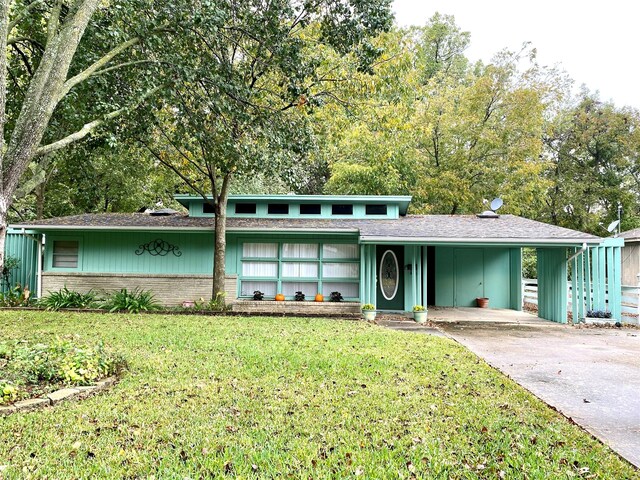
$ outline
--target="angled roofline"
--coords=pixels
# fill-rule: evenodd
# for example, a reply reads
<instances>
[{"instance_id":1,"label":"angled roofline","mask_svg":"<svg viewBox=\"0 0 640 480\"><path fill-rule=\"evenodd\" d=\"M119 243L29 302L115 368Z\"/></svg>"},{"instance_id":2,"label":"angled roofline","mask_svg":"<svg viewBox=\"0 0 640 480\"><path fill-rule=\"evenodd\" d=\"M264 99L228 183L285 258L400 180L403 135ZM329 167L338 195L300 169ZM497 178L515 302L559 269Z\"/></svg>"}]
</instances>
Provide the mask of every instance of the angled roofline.
<instances>
[{"instance_id":1,"label":"angled roofline","mask_svg":"<svg viewBox=\"0 0 640 480\"><path fill-rule=\"evenodd\" d=\"M463 237L458 238L452 237L401 237L379 236L370 236L364 235L360 237L360 244L396 244L394 243L411 244L447 245L456 244L470 244L468 243L487 245L500 246L504 245L539 246L555 245L580 246L584 243L591 245L600 245L605 239L597 237L587 238L497 238Z\"/></svg>"},{"instance_id":2,"label":"angled roofline","mask_svg":"<svg viewBox=\"0 0 640 480\"><path fill-rule=\"evenodd\" d=\"M229 195L229 201L236 200L262 202L273 202L277 201L289 203L299 202L299 203L322 202L345 202L368 203L391 203L398 204L400 208L400 215L406 215L412 196L388 195L296 195L292 194L278 195L249 195L239 194L239 195ZM184 206L188 207L189 202L195 200L205 201L201 195L181 194L175 194L174 199ZM206 199L212 199L212 195L208 195Z\"/></svg>"}]
</instances>

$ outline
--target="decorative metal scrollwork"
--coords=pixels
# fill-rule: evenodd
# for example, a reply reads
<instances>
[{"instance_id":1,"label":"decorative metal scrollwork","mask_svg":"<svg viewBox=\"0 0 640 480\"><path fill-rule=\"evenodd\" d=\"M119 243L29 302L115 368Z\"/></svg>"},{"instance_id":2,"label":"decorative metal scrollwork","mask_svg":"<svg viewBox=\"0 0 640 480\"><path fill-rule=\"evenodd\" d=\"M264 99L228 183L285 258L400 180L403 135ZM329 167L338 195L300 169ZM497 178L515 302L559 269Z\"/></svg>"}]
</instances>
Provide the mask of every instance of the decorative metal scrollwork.
<instances>
[{"instance_id":1,"label":"decorative metal scrollwork","mask_svg":"<svg viewBox=\"0 0 640 480\"><path fill-rule=\"evenodd\" d=\"M175 257L180 257L182 254L178 246L173 245L161 239L156 239L146 244L142 244L135 252L136 255L142 255L145 251L154 256L165 256L172 252Z\"/></svg>"}]
</instances>

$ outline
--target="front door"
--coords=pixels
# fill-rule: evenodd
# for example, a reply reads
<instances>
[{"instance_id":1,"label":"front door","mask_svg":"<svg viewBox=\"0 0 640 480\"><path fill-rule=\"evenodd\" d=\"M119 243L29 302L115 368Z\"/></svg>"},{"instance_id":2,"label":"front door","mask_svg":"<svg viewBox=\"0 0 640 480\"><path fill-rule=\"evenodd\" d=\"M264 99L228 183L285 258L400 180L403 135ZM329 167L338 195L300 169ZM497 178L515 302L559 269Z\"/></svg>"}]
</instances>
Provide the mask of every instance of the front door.
<instances>
[{"instance_id":1,"label":"front door","mask_svg":"<svg viewBox=\"0 0 640 480\"><path fill-rule=\"evenodd\" d=\"M404 260L404 246L377 246L377 267L378 271L377 294L377 308L383 310L404 310L404 274L403 270Z\"/></svg>"}]
</instances>

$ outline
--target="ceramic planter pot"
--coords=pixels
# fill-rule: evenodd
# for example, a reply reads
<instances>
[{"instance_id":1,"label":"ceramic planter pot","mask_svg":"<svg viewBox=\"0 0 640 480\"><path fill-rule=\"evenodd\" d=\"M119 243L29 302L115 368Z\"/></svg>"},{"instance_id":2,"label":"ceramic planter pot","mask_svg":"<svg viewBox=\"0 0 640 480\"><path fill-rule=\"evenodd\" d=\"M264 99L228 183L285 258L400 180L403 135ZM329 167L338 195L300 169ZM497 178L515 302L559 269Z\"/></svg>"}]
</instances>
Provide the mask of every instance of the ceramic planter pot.
<instances>
[{"instance_id":1,"label":"ceramic planter pot","mask_svg":"<svg viewBox=\"0 0 640 480\"><path fill-rule=\"evenodd\" d=\"M377 312L374 310L366 310L362 311L364 319L367 321L374 321L376 317Z\"/></svg>"},{"instance_id":2,"label":"ceramic planter pot","mask_svg":"<svg viewBox=\"0 0 640 480\"><path fill-rule=\"evenodd\" d=\"M488 308L489 304L489 298L483 297L481 298L476 298L476 301L477 307L482 308Z\"/></svg>"},{"instance_id":3,"label":"ceramic planter pot","mask_svg":"<svg viewBox=\"0 0 640 480\"><path fill-rule=\"evenodd\" d=\"M416 323L425 323L427 320L427 311L416 311L414 312L413 313L413 317Z\"/></svg>"}]
</instances>

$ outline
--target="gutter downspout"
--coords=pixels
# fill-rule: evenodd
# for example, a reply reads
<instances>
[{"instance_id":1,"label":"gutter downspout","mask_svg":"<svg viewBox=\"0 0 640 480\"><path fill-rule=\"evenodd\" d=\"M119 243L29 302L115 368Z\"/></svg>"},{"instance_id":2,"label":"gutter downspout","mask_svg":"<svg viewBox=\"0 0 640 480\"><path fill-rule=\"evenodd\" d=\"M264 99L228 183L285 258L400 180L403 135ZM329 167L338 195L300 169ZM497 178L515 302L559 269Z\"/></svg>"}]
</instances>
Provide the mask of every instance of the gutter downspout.
<instances>
[{"instance_id":1,"label":"gutter downspout","mask_svg":"<svg viewBox=\"0 0 640 480\"><path fill-rule=\"evenodd\" d=\"M583 243L582 247L580 249L567 259L567 262L571 262L573 259L582 254L587 250L587 243Z\"/></svg>"}]
</instances>

